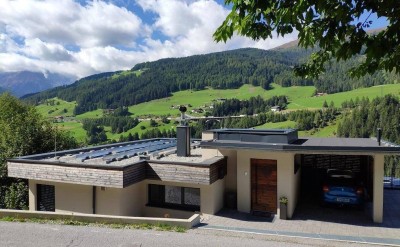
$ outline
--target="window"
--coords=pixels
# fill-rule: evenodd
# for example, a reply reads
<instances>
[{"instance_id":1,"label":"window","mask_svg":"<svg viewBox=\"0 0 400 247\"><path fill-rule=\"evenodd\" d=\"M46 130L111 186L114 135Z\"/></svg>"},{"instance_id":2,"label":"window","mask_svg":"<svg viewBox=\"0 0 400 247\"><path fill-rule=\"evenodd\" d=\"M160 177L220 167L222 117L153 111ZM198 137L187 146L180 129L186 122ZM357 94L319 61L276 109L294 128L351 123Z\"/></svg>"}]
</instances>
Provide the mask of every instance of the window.
<instances>
[{"instance_id":1,"label":"window","mask_svg":"<svg viewBox=\"0 0 400 247\"><path fill-rule=\"evenodd\" d=\"M158 185L150 184L148 188L149 188L149 196L148 205L153 206L170 208L183 210L196 211L200 210L200 188L191 188L174 186L170 186Z\"/></svg>"},{"instance_id":2,"label":"window","mask_svg":"<svg viewBox=\"0 0 400 247\"><path fill-rule=\"evenodd\" d=\"M37 184L37 211L55 211L55 187L50 185Z\"/></svg>"}]
</instances>

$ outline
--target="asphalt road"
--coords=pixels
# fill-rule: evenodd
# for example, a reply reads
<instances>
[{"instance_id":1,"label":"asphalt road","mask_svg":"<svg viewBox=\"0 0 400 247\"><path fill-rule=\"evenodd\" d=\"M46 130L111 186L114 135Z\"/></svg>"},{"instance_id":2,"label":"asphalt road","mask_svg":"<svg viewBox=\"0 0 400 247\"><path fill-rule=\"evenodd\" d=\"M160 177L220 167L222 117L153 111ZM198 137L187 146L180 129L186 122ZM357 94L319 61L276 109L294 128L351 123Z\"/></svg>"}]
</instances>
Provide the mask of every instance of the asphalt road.
<instances>
[{"instance_id":1,"label":"asphalt road","mask_svg":"<svg viewBox=\"0 0 400 247\"><path fill-rule=\"evenodd\" d=\"M223 232L216 232L198 229L190 230L186 233L166 232L150 230L113 229L102 227L72 226L47 224L4 222L0 222L0 247L16 246L21 247L44 247L49 246L54 247L61 246L65 247L80 246L90 247L115 246L128 247L151 246L224 246L230 247L259 246L281 246L285 247L296 246L359 246L346 243L317 241L308 239L282 238L274 236L267 236L243 234Z\"/></svg>"}]
</instances>

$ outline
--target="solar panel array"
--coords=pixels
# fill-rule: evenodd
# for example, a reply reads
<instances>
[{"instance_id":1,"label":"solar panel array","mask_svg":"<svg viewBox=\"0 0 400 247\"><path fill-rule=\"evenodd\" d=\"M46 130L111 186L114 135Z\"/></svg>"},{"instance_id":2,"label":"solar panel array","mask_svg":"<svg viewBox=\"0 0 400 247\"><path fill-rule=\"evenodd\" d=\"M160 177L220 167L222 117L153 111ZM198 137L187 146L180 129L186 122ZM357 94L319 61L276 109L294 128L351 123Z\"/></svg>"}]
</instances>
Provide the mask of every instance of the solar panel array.
<instances>
[{"instance_id":1,"label":"solar panel array","mask_svg":"<svg viewBox=\"0 0 400 247\"><path fill-rule=\"evenodd\" d=\"M92 159L98 158L102 158L107 164L115 161L119 161L136 156L143 155L147 155L154 152L168 149L176 147L176 140L155 140L157 141L152 141L141 143L135 144L131 144L124 146L114 147L98 150L77 154L74 158L82 162Z\"/></svg>"}]
</instances>

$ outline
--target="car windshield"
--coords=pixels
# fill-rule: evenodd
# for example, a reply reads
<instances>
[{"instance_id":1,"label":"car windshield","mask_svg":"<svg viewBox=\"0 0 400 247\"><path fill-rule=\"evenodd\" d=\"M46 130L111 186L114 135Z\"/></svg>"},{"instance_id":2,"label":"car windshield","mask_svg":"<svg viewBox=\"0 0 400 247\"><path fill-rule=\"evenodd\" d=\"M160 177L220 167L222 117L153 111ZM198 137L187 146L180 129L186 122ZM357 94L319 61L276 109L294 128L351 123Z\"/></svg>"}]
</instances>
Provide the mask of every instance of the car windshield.
<instances>
[{"instance_id":1,"label":"car windshield","mask_svg":"<svg viewBox=\"0 0 400 247\"><path fill-rule=\"evenodd\" d=\"M355 184L354 174L350 171L344 170L329 170L328 173L328 182L330 185L343 186L354 186Z\"/></svg>"},{"instance_id":2,"label":"car windshield","mask_svg":"<svg viewBox=\"0 0 400 247\"><path fill-rule=\"evenodd\" d=\"M353 178L354 176L353 172L348 170L328 170L328 172L327 172L329 177L336 178Z\"/></svg>"}]
</instances>

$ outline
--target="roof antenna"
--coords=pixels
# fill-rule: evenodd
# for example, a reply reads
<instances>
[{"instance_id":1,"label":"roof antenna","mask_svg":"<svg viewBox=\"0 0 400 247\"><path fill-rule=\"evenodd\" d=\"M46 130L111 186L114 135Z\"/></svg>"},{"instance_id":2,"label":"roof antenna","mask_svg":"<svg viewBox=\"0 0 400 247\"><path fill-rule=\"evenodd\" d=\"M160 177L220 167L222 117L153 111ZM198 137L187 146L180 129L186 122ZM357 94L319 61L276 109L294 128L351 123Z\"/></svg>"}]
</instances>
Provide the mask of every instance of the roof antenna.
<instances>
[{"instance_id":1,"label":"roof antenna","mask_svg":"<svg viewBox=\"0 0 400 247\"><path fill-rule=\"evenodd\" d=\"M54 146L55 144L54 151L54 158L58 157L57 156L57 135L56 130L55 128L54 135Z\"/></svg>"},{"instance_id":2,"label":"roof antenna","mask_svg":"<svg viewBox=\"0 0 400 247\"><path fill-rule=\"evenodd\" d=\"M382 129L381 128L377 128L377 140L380 147L381 145L381 141L382 133Z\"/></svg>"}]
</instances>

